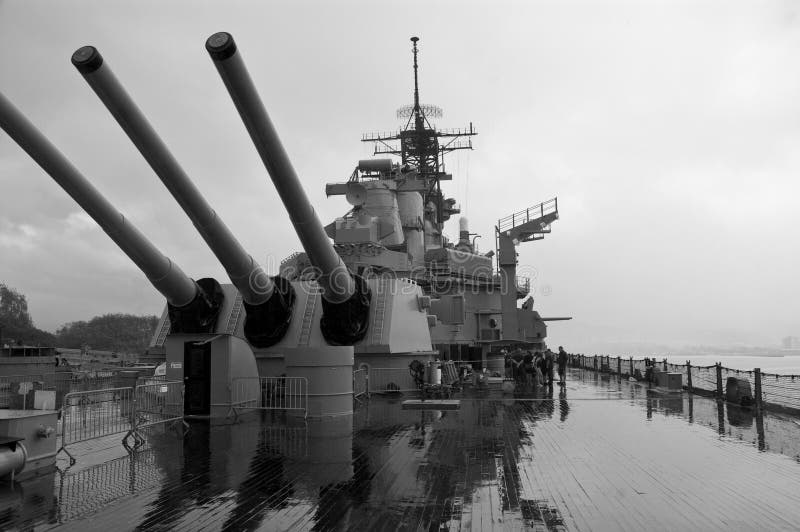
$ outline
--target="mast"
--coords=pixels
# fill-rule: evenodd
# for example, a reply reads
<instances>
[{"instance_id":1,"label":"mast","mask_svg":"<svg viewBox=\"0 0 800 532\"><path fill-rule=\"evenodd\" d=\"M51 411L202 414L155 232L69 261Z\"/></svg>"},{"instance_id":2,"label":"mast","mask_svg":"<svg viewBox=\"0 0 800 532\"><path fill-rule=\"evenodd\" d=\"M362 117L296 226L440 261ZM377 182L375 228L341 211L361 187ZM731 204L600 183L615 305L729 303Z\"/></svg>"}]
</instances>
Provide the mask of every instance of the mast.
<instances>
[{"instance_id":1,"label":"mast","mask_svg":"<svg viewBox=\"0 0 800 532\"><path fill-rule=\"evenodd\" d=\"M422 192L424 205L432 203L436 209L434 223L438 231L442 231L444 223L451 215L460 212L454 205L454 200L445 200L441 191L441 180L452 180L451 175L444 172L443 155L456 150L472 149L471 137L477 134L470 122L469 127L440 130L431 124L429 119L442 117L442 109L438 106L420 103L419 84L418 37L414 36L410 38L412 45L414 84L413 104L404 106L397 110L397 118L408 118L402 130L391 133L364 134L361 141L375 143L374 155L385 154L399 156L403 165L416 168L419 178L425 182Z\"/></svg>"}]
</instances>

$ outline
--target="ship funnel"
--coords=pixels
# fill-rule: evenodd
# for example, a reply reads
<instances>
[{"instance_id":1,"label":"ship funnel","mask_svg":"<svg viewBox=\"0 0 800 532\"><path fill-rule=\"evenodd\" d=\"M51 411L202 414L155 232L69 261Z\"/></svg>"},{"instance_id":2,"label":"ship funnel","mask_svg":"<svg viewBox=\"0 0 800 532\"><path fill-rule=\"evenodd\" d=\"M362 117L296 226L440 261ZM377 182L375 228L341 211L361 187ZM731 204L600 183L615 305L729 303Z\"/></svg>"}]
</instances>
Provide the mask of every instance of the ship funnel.
<instances>
[{"instance_id":1,"label":"ship funnel","mask_svg":"<svg viewBox=\"0 0 800 532\"><path fill-rule=\"evenodd\" d=\"M334 249L303 188L256 90L232 36L224 31L207 38L206 47L286 208L299 238L312 264L320 273L318 280L322 290L323 314L321 325L323 335L329 343L339 345L353 344L365 336L367 328L370 292L363 279L350 273Z\"/></svg>"},{"instance_id":2,"label":"ship funnel","mask_svg":"<svg viewBox=\"0 0 800 532\"><path fill-rule=\"evenodd\" d=\"M166 298L173 332L197 333L213 331L222 300L222 292L217 283L211 279L202 279L196 282L183 273L179 267L166 257L123 216L72 164L15 106L0 93L0 125L19 146L24 150L87 212L119 247L141 270L157 290Z\"/></svg>"},{"instance_id":3,"label":"ship funnel","mask_svg":"<svg viewBox=\"0 0 800 532\"><path fill-rule=\"evenodd\" d=\"M97 50L91 46L83 46L72 55L72 62L90 86L99 97L189 217L201 235L225 268L231 280L242 296L246 312L244 331L249 342L256 347L267 347L274 344L282 338L290 324L294 293L290 283L282 278L270 278L258 263L243 248L239 242L211 207L173 156Z\"/></svg>"}]
</instances>

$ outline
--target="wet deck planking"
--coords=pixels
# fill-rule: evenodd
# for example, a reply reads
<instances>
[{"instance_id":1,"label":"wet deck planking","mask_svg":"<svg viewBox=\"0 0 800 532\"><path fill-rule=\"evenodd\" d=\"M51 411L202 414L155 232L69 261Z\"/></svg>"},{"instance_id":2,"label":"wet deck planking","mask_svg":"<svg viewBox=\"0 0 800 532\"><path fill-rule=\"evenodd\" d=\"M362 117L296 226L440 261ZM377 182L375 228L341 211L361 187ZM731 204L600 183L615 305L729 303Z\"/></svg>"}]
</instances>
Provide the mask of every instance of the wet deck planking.
<instances>
[{"instance_id":1,"label":"wet deck planking","mask_svg":"<svg viewBox=\"0 0 800 532\"><path fill-rule=\"evenodd\" d=\"M498 391L465 392L459 411L402 410L400 398L375 396L344 423L300 424L275 416L252 415L237 424L195 425L183 441L170 431L152 431L147 448L130 458L114 439L76 445L79 462L62 476L54 476L49 498L26 497L21 506L0 513L0 528L146 530L637 530L795 530L800 522L800 460L794 442L775 439L798 437L800 429L793 421L769 415L763 422L767 436L757 436L749 415L701 397L659 395L640 385L573 370L565 395L548 397L504 396Z\"/></svg>"}]
</instances>

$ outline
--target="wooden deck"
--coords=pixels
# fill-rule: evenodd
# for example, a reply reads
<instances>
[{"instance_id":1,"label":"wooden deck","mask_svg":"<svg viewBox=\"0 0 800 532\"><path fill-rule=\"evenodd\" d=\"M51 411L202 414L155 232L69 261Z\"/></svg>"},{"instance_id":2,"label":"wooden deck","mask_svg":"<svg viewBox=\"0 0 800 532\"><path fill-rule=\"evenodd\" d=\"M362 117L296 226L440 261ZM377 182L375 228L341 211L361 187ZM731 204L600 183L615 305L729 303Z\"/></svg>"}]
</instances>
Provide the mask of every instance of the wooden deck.
<instances>
[{"instance_id":1,"label":"wooden deck","mask_svg":"<svg viewBox=\"0 0 800 532\"><path fill-rule=\"evenodd\" d=\"M9 495L0 515L1 529L130 530L605 530L797 530L800 522L800 426L792 419L770 416L762 418L706 398L654 393L641 385L575 370L563 394L557 386L552 397L524 394L503 396L499 390L465 392L458 411L403 410L403 397L374 396L351 418L304 424L257 414L238 423L226 425L194 425L183 441L169 430L151 434L147 448L129 457L116 441L87 443L75 467L25 491L18 501Z\"/></svg>"}]
</instances>

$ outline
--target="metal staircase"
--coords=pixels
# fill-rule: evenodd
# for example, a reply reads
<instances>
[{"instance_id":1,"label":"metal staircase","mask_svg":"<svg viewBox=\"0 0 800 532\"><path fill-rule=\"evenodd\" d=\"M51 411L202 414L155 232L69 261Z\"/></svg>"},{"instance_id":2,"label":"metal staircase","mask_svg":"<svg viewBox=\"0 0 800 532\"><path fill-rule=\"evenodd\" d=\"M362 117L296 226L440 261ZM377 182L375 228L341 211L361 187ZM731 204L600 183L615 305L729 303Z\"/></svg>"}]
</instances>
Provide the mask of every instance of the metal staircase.
<instances>
[{"instance_id":1,"label":"metal staircase","mask_svg":"<svg viewBox=\"0 0 800 532\"><path fill-rule=\"evenodd\" d=\"M239 320L243 312L243 300L241 294L237 294L237 296L234 302L228 322L227 326L226 333L233 335L238 327Z\"/></svg>"},{"instance_id":2,"label":"metal staircase","mask_svg":"<svg viewBox=\"0 0 800 532\"><path fill-rule=\"evenodd\" d=\"M169 334L171 327L171 323L168 315L166 315L163 322L155 343L155 346L159 347L164 345L165 338Z\"/></svg>"},{"instance_id":3,"label":"metal staircase","mask_svg":"<svg viewBox=\"0 0 800 532\"><path fill-rule=\"evenodd\" d=\"M301 327L299 334L298 341L298 346L305 346L309 345L312 327L313 318L319 295L317 290L310 290L308 293L304 310Z\"/></svg>"},{"instance_id":4,"label":"metal staircase","mask_svg":"<svg viewBox=\"0 0 800 532\"><path fill-rule=\"evenodd\" d=\"M383 291L378 291L375 307L375 312L372 327L372 345L379 345L382 343L385 318L386 304L386 293Z\"/></svg>"}]
</instances>

